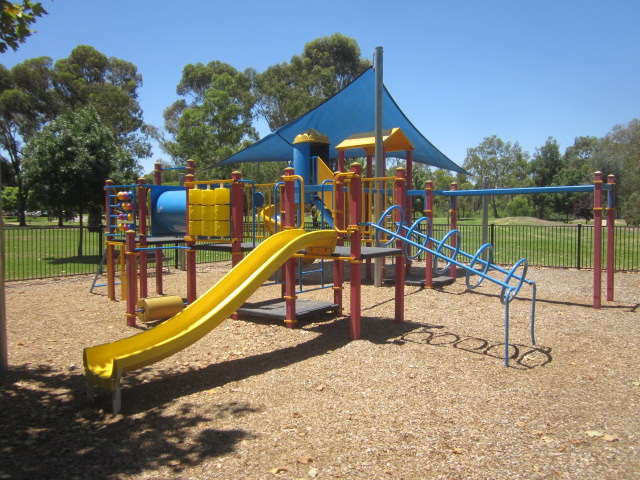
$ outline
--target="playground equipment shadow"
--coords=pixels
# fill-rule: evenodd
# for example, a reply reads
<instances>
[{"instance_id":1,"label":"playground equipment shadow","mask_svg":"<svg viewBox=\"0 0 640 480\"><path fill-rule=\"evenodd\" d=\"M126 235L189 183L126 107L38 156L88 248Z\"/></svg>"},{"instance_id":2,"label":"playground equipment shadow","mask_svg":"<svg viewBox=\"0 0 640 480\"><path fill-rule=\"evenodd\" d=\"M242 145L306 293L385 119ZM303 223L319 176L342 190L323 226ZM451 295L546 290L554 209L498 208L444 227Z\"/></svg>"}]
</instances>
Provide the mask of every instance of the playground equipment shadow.
<instances>
[{"instance_id":1,"label":"playground equipment shadow","mask_svg":"<svg viewBox=\"0 0 640 480\"><path fill-rule=\"evenodd\" d=\"M173 414L151 407L141 410L135 421L125 416L112 417L110 421L105 421L103 412L87 408L82 375L74 372L69 373L55 372L52 368L15 367L1 377L0 410L5 428L0 429L0 442L4 447L0 460L0 470L4 478L27 479L64 478L87 478L103 480L138 474L157 468L159 460L170 465L174 475L178 475L183 469L234 452L238 443L253 435L242 429L201 428L211 424L212 417L240 417L255 410L250 405L238 404L217 405L215 414L184 408ZM188 445L178 440L187 436L195 428L202 431ZM38 460L33 462L34 454Z\"/></svg>"},{"instance_id":2,"label":"playground equipment shadow","mask_svg":"<svg viewBox=\"0 0 640 480\"><path fill-rule=\"evenodd\" d=\"M213 363L203 368L189 370L181 372L160 372L152 366L141 369L137 372L132 372L123 378L123 387L127 389L127 402L123 408L124 413L133 414L163 405L179 398L199 393L290 366L338 350L351 342L347 335L349 318L341 317L330 320L322 320L310 327L301 326L302 330L318 335L313 338L298 344L267 352ZM406 335L421 328L421 324L406 322L398 324L391 320L362 316L362 322L365 329L360 340L380 345L393 343L393 339L401 335ZM279 322L249 317L241 320L264 326L269 325L275 328L286 328ZM109 399L105 395L97 403L97 407L109 410ZM156 378L150 381L145 379L150 373Z\"/></svg>"}]
</instances>

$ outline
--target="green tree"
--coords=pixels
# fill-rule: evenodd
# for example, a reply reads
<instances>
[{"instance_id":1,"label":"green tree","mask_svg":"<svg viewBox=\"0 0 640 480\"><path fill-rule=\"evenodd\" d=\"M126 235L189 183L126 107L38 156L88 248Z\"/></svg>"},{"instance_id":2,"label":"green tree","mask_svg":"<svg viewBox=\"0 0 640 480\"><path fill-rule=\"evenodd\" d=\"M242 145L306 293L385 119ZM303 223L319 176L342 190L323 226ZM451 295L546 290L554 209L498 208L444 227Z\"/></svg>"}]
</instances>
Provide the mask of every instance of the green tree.
<instances>
[{"instance_id":1,"label":"green tree","mask_svg":"<svg viewBox=\"0 0 640 480\"><path fill-rule=\"evenodd\" d=\"M509 188L525 186L527 182L528 153L522 151L518 142L506 142L495 136L485 138L478 147L468 149L464 164L464 168L471 174L472 182L480 189L483 184L483 178L487 177L489 188ZM499 196L491 195L490 203L494 216L499 217L499 206L506 203L506 199L499 200Z\"/></svg>"},{"instance_id":2,"label":"green tree","mask_svg":"<svg viewBox=\"0 0 640 480\"><path fill-rule=\"evenodd\" d=\"M9 211L14 211L18 209L18 188L11 186L5 186L2 190L2 210L6 212Z\"/></svg>"},{"instance_id":3,"label":"green tree","mask_svg":"<svg viewBox=\"0 0 640 480\"><path fill-rule=\"evenodd\" d=\"M142 84L142 78L134 64L114 57L108 57L90 46L80 45L73 49L69 57L56 61L54 69L55 89L60 98L62 111L81 109L88 105L92 105L102 120L111 130L118 144L127 152L128 158L127 171L131 173L139 170L138 160L152 155L149 140L149 133L143 121L142 110L138 102L138 89Z\"/></svg>"},{"instance_id":4,"label":"green tree","mask_svg":"<svg viewBox=\"0 0 640 480\"><path fill-rule=\"evenodd\" d=\"M54 211L70 210L79 212L81 227L83 223L83 214L92 206L101 205L103 200L103 187L106 179L113 176L114 172L120 172L126 154L115 138L111 129L104 124L93 105L82 109L65 113L45 127L30 141L25 154L25 181L30 187L34 200ZM82 256L82 228L78 248L78 255Z\"/></svg>"},{"instance_id":5,"label":"green tree","mask_svg":"<svg viewBox=\"0 0 640 480\"><path fill-rule=\"evenodd\" d=\"M10 71L0 64L0 147L3 151L2 162L10 165L12 172L11 178L18 188L19 212L19 224L25 226L26 222L24 214L26 199L26 193L23 188L22 173L23 150L24 146L41 127L55 116L58 110L55 94L52 89L53 79L51 72L52 59L47 57L33 58L15 66Z\"/></svg>"},{"instance_id":6,"label":"green tree","mask_svg":"<svg viewBox=\"0 0 640 480\"><path fill-rule=\"evenodd\" d=\"M628 199L624 205L624 218L628 226L640 226L640 191L636 191L630 195Z\"/></svg>"},{"instance_id":7,"label":"green tree","mask_svg":"<svg viewBox=\"0 0 640 480\"><path fill-rule=\"evenodd\" d=\"M206 65L200 64L184 66L182 77L176 92L186 98L177 101L164 111L165 129L170 139L161 143L161 147L176 160L194 159L201 171L228 157L258 138L257 133L252 126L252 109L254 105L254 99L248 74L240 72L228 64L217 61L213 61ZM221 170L216 169L208 174L211 176L227 177L231 171L230 167L226 167Z\"/></svg>"},{"instance_id":8,"label":"green tree","mask_svg":"<svg viewBox=\"0 0 640 480\"><path fill-rule=\"evenodd\" d=\"M35 23L37 17L47 14L46 10L42 6L40 2L33 2L30 0L24 0L21 2L11 2L4 0L0 0L0 53L4 53L9 48L16 51L21 43L23 43L34 31L30 29L30 26Z\"/></svg>"},{"instance_id":9,"label":"green tree","mask_svg":"<svg viewBox=\"0 0 640 480\"><path fill-rule=\"evenodd\" d=\"M256 107L258 114L266 120L272 131L302 115L339 91L370 66L369 60L362 58L360 48L356 41L339 33L319 38L305 44L302 55L294 55L289 63L285 62L270 67L262 73L252 72L257 103Z\"/></svg>"},{"instance_id":10,"label":"green tree","mask_svg":"<svg viewBox=\"0 0 640 480\"><path fill-rule=\"evenodd\" d=\"M610 174L615 175L617 186L617 197L620 201L620 215L626 219L629 212L635 211L634 205L631 199L634 193L640 191L640 120L635 119L625 125L616 125L599 143L593 155L593 168L603 172L605 178Z\"/></svg>"},{"instance_id":11,"label":"green tree","mask_svg":"<svg viewBox=\"0 0 640 480\"><path fill-rule=\"evenodd\" d=\"M578 170L583 172L584 177L581 184L586 184L592 181L594 172L592 164L594 155L598 147L600 141L598 138L590 136L583 136L575 138L573 145L567 148L563 157L563 161L566 166L573 169Z\"/></svg>"},{"instance_id":12,"label":"green tree","mask_svg":"<svg viewBox=\"0 0 640 480\"><path fill-rule=\"evenodd\" d=\"M540 187L551 186L557 173L561 170L563 166L562 157L559 145L554 138L549 137L543 146L537 149L529 165L533 186ZM547 210L554 207L548 195L540 194L533 195L533 202L538 218L542 218L547 214Z\"/></svg>"}]
</instances>

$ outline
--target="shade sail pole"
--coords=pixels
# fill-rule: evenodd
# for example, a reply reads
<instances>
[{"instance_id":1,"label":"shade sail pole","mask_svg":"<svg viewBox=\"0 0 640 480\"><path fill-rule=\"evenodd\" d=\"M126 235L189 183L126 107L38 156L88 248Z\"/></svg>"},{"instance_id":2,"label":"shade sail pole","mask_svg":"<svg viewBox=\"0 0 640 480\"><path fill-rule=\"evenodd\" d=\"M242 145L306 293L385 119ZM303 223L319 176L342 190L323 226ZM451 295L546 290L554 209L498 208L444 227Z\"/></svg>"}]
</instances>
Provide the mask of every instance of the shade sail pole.
<instances>
[{"instance_id":1,"label":"shade sail pole","mask_svg":"<svg viewBox=\"0 0 640 480\"><path fill-rule=\"evenodd\" d=\"M374 106L375 110L375 155L374 159L375 167L375 176L380 178L385 176L385 172L382 131L383 125L383 48L379 46L375 48L374 64L375 72L375 102ZM377 222L380 218L384 209L384 196L382 192L384 188L383 182L378 182L380 183L377 188L378 192L374 206L375 221ZM374 265L374 286L378 287L382 286L383 258L376 258Z\"/></svg>"}]
</instances>

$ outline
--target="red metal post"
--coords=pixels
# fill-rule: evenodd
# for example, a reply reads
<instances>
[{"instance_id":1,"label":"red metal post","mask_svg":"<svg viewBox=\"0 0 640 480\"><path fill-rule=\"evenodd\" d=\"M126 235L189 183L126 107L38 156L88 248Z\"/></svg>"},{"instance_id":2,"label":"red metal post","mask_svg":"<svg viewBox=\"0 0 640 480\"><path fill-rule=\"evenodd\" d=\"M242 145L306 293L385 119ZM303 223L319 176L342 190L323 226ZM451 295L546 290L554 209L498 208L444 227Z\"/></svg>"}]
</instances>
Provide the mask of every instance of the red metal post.
<instances>
[{"instance_id":1,"label":"red metal post","mask_svg":"<svg viewBox=\"0 0 640 480\"><path fill-rule=\"evenodd\" d=\"M413 188L413 150L406 150L406 170L405 197L406 195L405 204L405 216L407 224L410 225L413 223L412 197L408 197L408 191ZM408 258L405 259L406 265L406 274L411 272L412 261Z\"/></svg>"},{"instance_id":2,"label":"red metal post","mask_svg":"<svg viewBox=\"0 0 640 480\"><path fill-rule=\"evenodd\" d=\"M185 244L187 248L186 253L187 283L187 303L190 304L196 300L197 296L196 262L196 252L193 248L195 245L195 237L191 235L189 227L190 220L189 211L189 192L195 187L189 182L194 182L195 178L193 174L187 174L185 177L186 190L185 188L186 198L186 229Z\"/></svg>"},{"instance_id":3,"label":"red metal post","mask_svg":"<svg viewBox=\"0 0 640 480\"><path fill-rule=\"evenodd\" d=\"M433 181L426 181L425 186L426 199L425 204L425 215L429 220L429 221L433 226L434 209L434 195L433 197L434 188ZM426 251L426 260L425 269L426 273L425 284L426 288L433 288L433 255ZM431 248L431 242L427 242L426 246ZM428 232L432 235L433 235L433 232Z\"/></svg>"},{"instance_id":4,"label":"red metal post","mask_svg":"<svg viewBox=\"0 0 640 480\"><path fill-rule=\"evenodd\" d=\"M337 167L337 171L341 173L345 171L345 164L344 166L345 159L345 155L343 150L338 151Z\"/></svg>"},{"instance_id":5,"label":"red metal post","mask_svg":"<svg viewBox=\"0 0 640 480\"><path fill-rule=\"evenodd\" d=\"M146 248L148 244L147 241L147 189L143 186L147 181L143 178L138 178L138 230L141 248ZM140 271L139 280L140 284L139 288L141 298L148 298L148 278L147 251L143 250L140 256Z\"/></svg>"},{"instance_id":6,"label":"red metal post","mask_svg":"<svg viewBox=\"0 0 640 480\"><path fill-rule=\"evenodd\" d=\"M602 256L602 172L597 171L594 175L594 262L593 301L593 308L597 309L601 309L601 296Z\"/></svg>"},{"instance_id":7,"label":"red metal post","mask_svg":"<svg viewBox=\"0 0 640 480\"><path fill-rule=\"evenodd\" d=\"M404 289L405 285L406 267L405 257L401 254L395 261L396 266L395 277L395 322L404 322ZM407 193L407 185L406 170L403 168L397 168L395 185L396 191L396 201L401 210L396 212L396 222L401 222L402 218L401 211L406 211ZM396 247L404 251L404 242L400 240L396 240Z\"/></svg>"},{"instance_id":8,"label":"red metal post","mask_svg":"<svg viewBox=\"0 0 640 480\"><path fill-rule=\"evenodd\" d=\"M105 212L106 234L105 238L107 243L106 247L107 251L107 284L108 298L113 301L116 301L115 286L115 271L114 250L114 246L110 243L113 239L112 235L113 231L113 220L111 215L115 213L114 204L116 203L111 195L114 193L112 188L115 183L111 180L106 180L105 195Z\"/></svg>"},{"instance_id":9,"label":"red metal post","mask_svg":"<svg viewBox=\"0 0 640 480\"><path fill-rule=\"evenodd\" d=\"M457 229L458 219L458 198L459 197L455 196L451 198L450 223L451 230ZM454 250L458 245L459 239L459 235L452 235L450 238L450 245ZM454 278L456 278L456 266L452 263L449 269L449 275ZM457 183L453 182L451 185L451 191L457 191ZM453 255L453 250L450 251L451 258Z\"/></svg>"},{"instance_id":10,"label":"red metal post","mask_svg":"<svg viewBox=\"0 0 640 480\"><path fill-rule=\"evenodd\" d=\"M343 192L344 184L343 177L337 176L335 179L335 189L334 208L335 228L342 231L346 230L345 219L345 197ZM334 260L334 276L333 280L334 284L333 288L334 292L334 304L338 305L337 314L342 316L343 312L343 296L344 270L344 264L342 260ZM344 240L342 234L338 234L336 246L344 246Z\"/></svg>"},{"instance_id":11,"label":"red metal post","mask_svg":"<svg viewBox=\"0 0 640 480\"><path fill-rule=\"evenodd\" d=\"M615 261L615 184L616 186L615 175L609 174L607 183L612 187L608 192L607 225L607 301L614 301L614 295Z\"/></svg>"},{"instance_id":12,"label":"red metal post","mask_svg":"<svg viewBox=\"0 0 640 480\"><path fill-rule=\"evenodd\" d=\"M238 171L234 171L232 174L233 183L231 185L231 204L232 226L232 243L231 248L232 262L232 266L237 265L242 259L241 245L243 238L243 204L244 196L242 180L242 174Z\"/></svg>"},{"instance_id":13,"label":"red metal post","mask_svg":"<svg viewBox=\"0 0 640 480\"><path fill-rule=\"evenodd\" d=\"M191 159L189 159L188 161L187 159L186 171L186 175L193 175L195 178L195 172L196 174L195 167L195 161Z\"/></svg>"},{"instance_id":14,"label":"red metal post","mask_svg":"<svg viewBox=\"0 0 640 480\"><path fill-rule=\"evenodd\" d=\"M407 162L406 171L405 197L408 193L408 189L409 190L413 188L413 151L407 149L406 154L406 164ZM413 223L412 212L412 202L410 198L406 198L406 218L409 225Z\"/></svg>"},{"instance_id":15,"label":"red metal post","mask_svg":"<svg viewBox=\"0 0 640 480\"><path fill-rule=\"evenodd\" d=\"M154 185L162 185L162 166L161 162L155 162L154 165Z\"/></svg>"},{"instance_id":16,"label":"red metal post","mask_svg":"<svg viewBox=\"0 0 640 480\"><path fill-rule=\"evenodd\" d=\"M136 274L137 254L135 250L136 246L136 232L132 230L127 230L126 233L125 253L126 257L126 270L127 282L126 303L127 307L126 312L127 326L136 326L136 306L138 298L138 294Z\"/></svg>"},{"instance_id":17,"label":"red metal post","mask_svg":"<svg viewBox=\"0 0 640 480\"><path fill-rule=\"evenodd\" d=\"M364 222L370 222L372 214L371 207L371 193L365 193L364 197ZM373 155L370 153L368 153L366 159L366 174L367 178L373 178L373 164L372 166ZM368 280L372 278L372 262L370 258L366 260L365 274L365 278ZM373 240L366 240L366 247L371 247L373 244ZM373 184L369 183L371 189L373 188Z\"/></svg>"},{"instance_id":18,"label":"red metal post","mask_svg":"<svg viewBox=\"0 0 640 480\"><path fill-rule=\"evenodd\" d=\"M360 228L361 216L362 184L361 180L362 170L362 166L358 163L351 163L351 172L355 175L351 177L349 197L349 206L350 218L348 230L350 231L350 255L352 259L350 263L350 335L351 339L355 340L360 338L361 328L361 284L362 274L361 267L362 263L361 252L362 233Z\"/></svg>"},{"instance_id":19,"label":"red metal post","mask_svg":"<svg viewBox=\"0 0 640 480\"><path fill-rule=\"evenodd\" d=\"M291 258L285 262L284 274L285 272L285 326L288 328L295 328L297 321L296 309L295 280L295 270L297 258ZM296 208L295 203L295 186L294 169L290 167L285 169L284 181L283 210L282 220L283 230L294 228Z\"/></svg>"}]
</instances>

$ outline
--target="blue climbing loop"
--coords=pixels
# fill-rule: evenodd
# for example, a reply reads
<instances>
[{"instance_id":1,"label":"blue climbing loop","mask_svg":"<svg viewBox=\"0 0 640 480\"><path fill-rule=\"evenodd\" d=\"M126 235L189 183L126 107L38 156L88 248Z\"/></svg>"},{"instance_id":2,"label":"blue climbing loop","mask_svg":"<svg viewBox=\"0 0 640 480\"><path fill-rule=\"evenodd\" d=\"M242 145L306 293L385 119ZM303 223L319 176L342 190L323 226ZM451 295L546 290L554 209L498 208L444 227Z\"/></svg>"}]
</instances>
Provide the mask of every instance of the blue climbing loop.
<instances>
[{"instance_id":1,"label":"blue climbing loop","mask_svg":"<svg viewBox=\"0 0 640 480\"><path fill-rule=\"evenodd\" d=\"M397 240L403 241L404 256L409 259L416 259L423 251L433 255L436 273L442 275L453 265L461 268L466 271L466 287L473 290L486 280L501 286L500 301L505 307L504 364L509 367L509 305L519 292L524 283L532 286L532 299L530 328L531 342L535 346L535 316L536 282L526 279L528 267L527 258L521 258L509 271L493 263L493 245L489 243L482 245L473 256L461 250L461 234L459 230L450 230L440 241L431 236L432 226L430 220L426 217L419 218L410 227L405 223L403 211L397 204L388 208L376 223L363 223L374 228L376 243L381 246L386 246ZM447 262L443 268L437 268L438 259ZM398 214L400 220L390 221L394 214ZM390 223L395 226L395 231L385 228ZM454 237L458 239L453 246L448 243ZM490 272L498 272L492 276Z\"/></svg>"}]
</instances>

